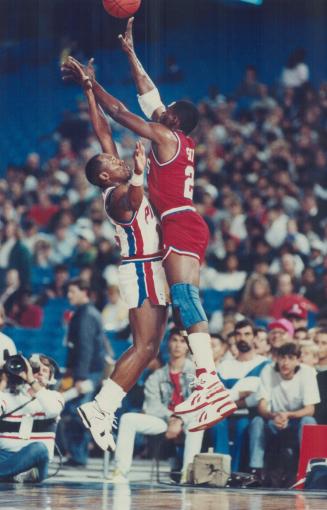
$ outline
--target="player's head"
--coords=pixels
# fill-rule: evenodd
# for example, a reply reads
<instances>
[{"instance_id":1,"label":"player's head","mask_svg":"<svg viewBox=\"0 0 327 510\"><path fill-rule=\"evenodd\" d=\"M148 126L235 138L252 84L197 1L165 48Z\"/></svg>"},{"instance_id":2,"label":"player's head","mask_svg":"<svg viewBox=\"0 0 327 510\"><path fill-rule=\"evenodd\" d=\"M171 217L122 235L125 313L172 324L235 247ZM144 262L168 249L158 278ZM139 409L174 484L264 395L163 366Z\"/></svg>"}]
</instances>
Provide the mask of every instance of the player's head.
<instances>
[{"instance_id":1,"label":"player's head","mask_svg":"<svg viewBox=\"0 0 327 510\"><path fill-rule=\"evenodd\" d=\"M114 185L125 183L132 177L132 171L124 161L110 154L102 153L91 158L86 165L85 171L87 179L92 184L104 188Z\"/></svg>"},{"instance_id":2,"label":"player's head","mask_svg":"<svg viewBox=\"0 0 327 510\"><path fill-rule=\"evenodd\" d=\"M199 113L195 105L188 101L182 100L173 103L169 105L166 111L161 114L160 118L160 122L166 126L171 129L179 129L187 135L195 128L198 122L199 118Z\"/></svg>"}]
</instances>

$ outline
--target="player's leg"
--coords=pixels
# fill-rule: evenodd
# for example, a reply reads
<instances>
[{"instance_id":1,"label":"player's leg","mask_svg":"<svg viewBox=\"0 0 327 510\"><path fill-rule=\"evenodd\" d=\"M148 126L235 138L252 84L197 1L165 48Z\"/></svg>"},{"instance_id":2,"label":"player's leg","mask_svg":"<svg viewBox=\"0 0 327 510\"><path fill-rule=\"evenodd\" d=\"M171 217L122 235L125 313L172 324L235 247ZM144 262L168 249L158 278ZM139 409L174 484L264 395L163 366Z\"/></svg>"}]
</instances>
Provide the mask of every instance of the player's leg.
<instances>
[{"instance_id":1,"label":"player's leg","mask_svg":"<svg viewBox=\"0 0 327 510\"><path fill-rule=\"evenodd\" d=\"M121 357L118 361L112 374L110 379L122 388L126 393L132 388L142 372L147 366L158 354L160 344L165 332L167 316L167 307L153 305L147 298L144 302L141 308L135 308L130 310L129 315L133 340L133 344Z\"/></svg>"},{"instance_id":2,"label":"player's leg","mask_svg":"<svg viewBox=\"0 0 327 510\"><path fill-rule=\"evenodd\" d=\"M196 366L197 384L196 389L186 401L176 406L175 412L181 414L192 412L210 405L210 406L200 423L195 423L189 430L201 430L208 427L236 411L236 405L231 399L229 393L224 387L217 375L212 352L207 318L200 301L199 294L200 261L193 257L179 254L172 251L167 257L164 264L167 279L171 293L172 305L188 335L188 340L193 359Z\"/></svg>"},{"instance_id":3,"label":"player's leg","mask_svg":"<svg viewBox=\"0 0 327 510\"><path fill-rule=\"evenodd\" d=\"M79 413L85 425L91 432L96 443L103 449L116 449L112 435L112 430L116 410L120 407L122 400L126 394L133 386L150 361L157 355L161 341L165 332L167 317L167 308L163 306L155 306L146 298L141 307L130 309L130 321L133 339L133 344L121 357L116 364L115 369L111 377L104 381L102 388L93 401L79 408Z\"/></svg>"}]
</instances>

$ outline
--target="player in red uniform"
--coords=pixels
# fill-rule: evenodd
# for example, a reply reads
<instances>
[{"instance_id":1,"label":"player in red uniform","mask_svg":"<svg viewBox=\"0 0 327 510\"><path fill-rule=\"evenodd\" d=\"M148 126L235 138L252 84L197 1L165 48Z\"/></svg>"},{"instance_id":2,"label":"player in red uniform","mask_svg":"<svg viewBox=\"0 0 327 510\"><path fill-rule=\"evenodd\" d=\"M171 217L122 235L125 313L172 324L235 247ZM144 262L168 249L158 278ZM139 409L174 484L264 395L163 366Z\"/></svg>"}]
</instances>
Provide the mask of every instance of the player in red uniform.
<instances>
[{"instance_id":1,"label":"player in red uniform","mask_svg":"<svg viewBox=\"0 0 327 510\"><path fill-rule=\"evenodd\" d=\"M200 264L204 257L209 237L207 226L201 217L196 211L192 201L194 177L194 143L187 135L195 128L198 121L198 112L196 107L188 101L177 101L166 109L161 102L159 94L138 60L133 49L131 18L128 23L127 31L121 42L129 58L133 75L140 95L139 100L143 110L156 122L147 122L129 111L124 104L108 93L91 77L95 96L99 104L118 122L141 136L152 141L152 147L150 156L149 183L150 200L160 216L162 223L165 256L164 267L171 294L172 306L182 325L187 330L190 349L196 366L197 381L195 390L187 400L177 406L174 411L177 415L200 410L189 430L194 431L208 428L236 410L235 404L217 376L211 348L207 319L199 298L199 286ZM82 65L70 56L65 68L72 72Z\"/></svg>"}]
</instances>

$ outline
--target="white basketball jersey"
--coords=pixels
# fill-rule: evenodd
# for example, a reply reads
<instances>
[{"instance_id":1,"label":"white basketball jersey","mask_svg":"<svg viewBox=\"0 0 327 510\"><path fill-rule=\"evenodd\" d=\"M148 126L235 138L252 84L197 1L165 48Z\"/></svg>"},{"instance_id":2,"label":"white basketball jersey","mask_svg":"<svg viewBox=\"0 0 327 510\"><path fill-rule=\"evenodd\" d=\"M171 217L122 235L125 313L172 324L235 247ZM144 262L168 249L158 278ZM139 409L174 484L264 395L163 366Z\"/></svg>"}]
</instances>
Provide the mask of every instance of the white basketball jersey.
<instances>
[{"instance_id":1,"label":"white basketball jersey","mask_svg":"<svg viewBox=\"0 0 327 510\"><path fill-rule=\"evenodd\" d=\"M133 258L158 255L161 250L161 244L160 225L147 198L144 196L138 211L135 212L130 222L118 222L111 217L108 213L106 205L110 199L110 195L116 187L111 187L102 192L106 214L111 222L115 226L117 237L117 241L121 250L121 254L123 258Z\"/></svg>"}]
</instances>

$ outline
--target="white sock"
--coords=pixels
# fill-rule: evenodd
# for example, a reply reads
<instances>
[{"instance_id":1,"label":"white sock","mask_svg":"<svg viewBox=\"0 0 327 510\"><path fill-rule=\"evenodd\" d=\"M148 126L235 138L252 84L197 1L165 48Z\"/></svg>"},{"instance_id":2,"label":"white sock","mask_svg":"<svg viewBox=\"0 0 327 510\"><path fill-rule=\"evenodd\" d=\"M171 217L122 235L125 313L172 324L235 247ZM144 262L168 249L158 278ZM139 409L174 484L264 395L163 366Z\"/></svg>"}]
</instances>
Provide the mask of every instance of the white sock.
<instances>
[{"instance_id":1,"label":"white sock","mask_svg":"<svg viewBox=\"0 0 327 510\"><path fill-rule=\"evenodd\" d=\"M188 341L193 354L192 358L195 364L197 370L204 370L209 373L214 372L216 375L216 369L214 361L212 352L210 335L207 333L192 333L188 335Z\"/></svg>"},{"instance_id":2,"label":"white sock","mask_svg":"<svg viewBox=\"0 0 327 510\"><path fill-rule=\"evenodd\" d=\"M96 401L100 407L101 411L113 413L121 406L121 403L126 394L126 392L116 383L112 379L108 378L103 383L102 388L95 398Z\"/></svg>"}]
</instances>

